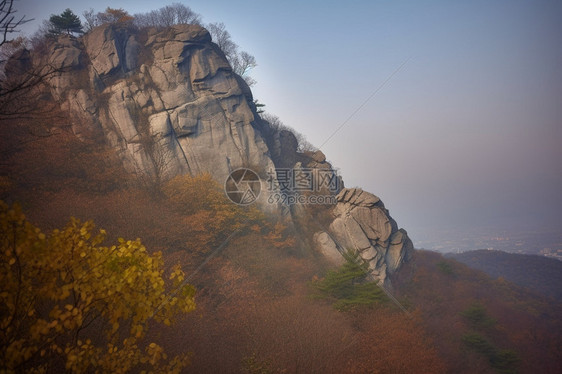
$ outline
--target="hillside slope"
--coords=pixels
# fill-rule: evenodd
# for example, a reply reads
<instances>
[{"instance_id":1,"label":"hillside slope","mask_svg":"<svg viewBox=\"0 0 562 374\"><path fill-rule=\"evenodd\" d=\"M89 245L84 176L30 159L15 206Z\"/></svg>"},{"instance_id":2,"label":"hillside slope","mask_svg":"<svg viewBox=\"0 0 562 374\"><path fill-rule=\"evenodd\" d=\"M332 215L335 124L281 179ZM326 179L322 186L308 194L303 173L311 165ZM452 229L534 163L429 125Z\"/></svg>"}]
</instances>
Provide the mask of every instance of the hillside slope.
<instances>
[{"instance_id":1,"label":"hillside slope","mask_svg":"<svg viewBox=\"0 0 562 374\"><path fill-rule=\"evenodd\" d=\"M451 253L445 254L446 257L454 259L467 265L472 268L483 271L495 279L500 277L519 285L539 293L553 298L562 302L562 262L558 260L535 255L514 254L501 251L489 250L476 250L455 254Z\"/></svg>"},{"instance_id":2,"label":"hillside slope","mask_svg":"<svg viewBox=\"0 0 562 374\"><path fill-rule=\"evenodd\" d=\"M293 373L387 373L499 373L499 364L505 366L502 372L539 373L559 373L562 369L561 307L550 300L524 290L504 280L494 280L483 273L435 253L414 251L412 260L392 275L395 295L409 313L404 313L390 301L343 312L336 310L326 301L310 299L310 281L323 278L332 265L305 245L286 227L261 221L234 238L225 249L190 280L197 288L195 313L180 317L174 326L153 331L152 337L163 345L169 353L193 352L192 363L185 372L202 373L230 372ZM93 220L108 231L108 242L119 238L140 238L150 251L162 251L167 266L179 263L189 275L202 264L218 239L231 233L232 225L215 226L214 219L223 213L216 206L210 210L198 204L210 195L204 184L196 183L180 192L158 197L128 178L113 149L80 141L67 131L39 139L4 128L2 140L10 155L0 166L1 175L8 175L11 185L2 190L2 198L21 203L30 221L47 231L64 226L70 216ZM489 357L467 345L466 338L483 337L494 355ZM462 314L470 310L483 311L485 326L474 325ZM6 142L14 137L18 139L17 146Z\"/></svg>"},{"instance_id":3,"label":"hillside slope","mask_svg":"<svg viewBox=\"0 0 562 374\"><path fill-rule=\"evenodd\" d=\"M562 373L562 306L502 279L495 280L481 272L432 252L414 251L405 231L400 229L379 198L358 188L338 190L338 203L320 210L297 205L287 208L288 215L231 205L223 193L223 178L232 165L264 168L269 165L300 168L323 169L331 167L321 152L297 152L292 133L272 132L251 106L251 96L225 64L224 58L202 28L181 26L165 31L151 31L132 39L125 31L105 26L80 40L64 37L59 41L52 62L66 62L78 79L70 81L61 75L55 81L53 96L64 99L56 118L37 117L8 120L1 125L0 199L21 204L28 219L46 232L64 226L71 216L93 221L108 232L108 241L140 238L149 252L161 251L167 270L179 262L197 291L195 312L180 316L172 326L152 330L150 335L171 353L194 353L188 373ZM349 246L360 252L381 284L390 276L395 303L388 298L370 305L357 305L345 311L335 309L330 300L312 298L311 285L337 268L324 251L335 254ZM165 164L180 175L162 179L157 194L135 171L155 173L161 158L174 155L186 164ZM154 134L164 147L173 144L175 153L142 151ZM106 138L102 140L85 136L96 125ZM148 55L138 54L142 45L157 46ZM86 57L87 44L104 53ZM314 241L323 243L322 251L315 251ZM128 52L139 58L126 59ZM84 87L71 87L75 81ZM221 248L213 258L208 255Z\"/></svg>"},{"instance_id":4,"label":"hillside slope","mask_svg":"<svg viewBox=\"0 0 562 374\"><path fill-rule=\"evenodd\" d=\"M10 81L16 84L20 75L23 80L30 72L30 67L50 66L54 69L45 81L44 101L61 110L66 128L83 144L96 143L112 150L131 182L144 185L157 195L168 180L180 175L210 174L221 185L237 169L250 169L259 181L260 191L236 191L244 182L228 186L243 196L254 196L262 211L280 215L289 215L304 240L336 263L341 262L342 254L349 249L357 250L370 265L372 277L379 282L388 283L388 275L396 271L409 259L413 246L405 230L401 229L378 197L359 188L347 189L322 152L299 148L296 135L279 125L275 126L260 117L249 88L243 79L234 72L222 50L212 41L209 32L199 25L178 24L165 28L138 28L122 23L105 23L78 37L68 35L46 38L42 47L15 54L9 61ZM49 129L60 127L60 123L42 124Z\"/></svg>"},{"instance_id":5,"label":"hillside slope","mask_svg":"<svg viewBox=\"0 0 562 374\"><path fill-rule=\"evenodd\" d=\"M440 355L447 362L449 372L456 373L558 373L562 371L562 304L518 286L501 278L495 280L486 274L435 252L417 250L412 262L406 265L393 279L398 298L405 304L419 313L421 323L435 342Z\"/></svg>"}]
</instances>

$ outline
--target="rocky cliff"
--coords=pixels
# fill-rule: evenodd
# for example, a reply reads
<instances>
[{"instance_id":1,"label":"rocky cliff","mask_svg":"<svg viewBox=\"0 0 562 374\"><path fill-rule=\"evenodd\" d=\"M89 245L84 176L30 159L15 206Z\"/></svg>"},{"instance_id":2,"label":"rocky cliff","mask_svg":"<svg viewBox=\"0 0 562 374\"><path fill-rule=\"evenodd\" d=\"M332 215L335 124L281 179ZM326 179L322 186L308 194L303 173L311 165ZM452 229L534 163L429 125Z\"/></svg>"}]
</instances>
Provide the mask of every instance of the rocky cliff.
<instances>
[{"instance_id":1,"label":"rocky cliff","mask_svg":"<svg viewBox=\"0 0 562 374\"><path fill-rule=\"evenodd\" d=\"M392 218L382 202L377 196L357 188L341 190L337 197L337 203L333 211L335 217L327 229L316 233L314 239L320 251L335 262L342 262L341 254L350 249L359 251L362 258L370 263L373 276L377 279L386 280L389 273L391 274L397 270L403 262L410 259L413 248L413 244L404 229L398 229L397 223Z\"/></svg>"},{"instance_id":2,"label":"rocky cliff","mask_svg":"<svg viewBox=\"0 0 562 374\"><path fill-rule=\"evenodd\" d=\"M177 25L164 30L148 29L140 31L111 25L97 27L81 38L61 36L49 46L48 54L32 54L33 63L48 63L59 71L48 82L52 97L71 115L73 132L80 138L101 137L118 152L126 169L142 178L156 183L179 174L189 173L195 175L206 171L222 184L232 170L244 167L257 171L261 177L274 168L290 168L298 170L330 170L331 166L321 152L298 153L296 137L289 131L275 129L259 117L252 99L252 93L242 78L235 74L221 50L213 43L207 30L197 25ZM312 240L319 251L337 263L342 261L341 253L349 249L360 251L362 257L370 263L374 278L382 282L408 258L412 250L412 244L405 231L399 229L378 197L358 189L345 189L342 184L338 189L327 192L337 197L337 203L327 209L329 227L318 226ZM311 217L306 206L282 206L269 204L269 210L290 211L294 218ZM265 208L268 204L264 193L259 203Z\"/></svg>"},{"instance_id":3,"label":"rocky cliff","mask_svg":"<svg viewBox=\"0 0 562 374\"><path fill-rule=\"evenodd\" d=\"M256 116L249 88L240 77L234 74L222 52L212 43L208 31L196 25L178 25L162 31L149 29L139 33L109 25L94 29L82 38L60 37L53 46L49 62L57 69L66 68L63 72L51 79L50 83L54 97L75 116L74 131L79 136L103 135L110 145L117 149L127 169L135 173L160 178L183 173L196 174L209 171L217 180L224 181L231 170L241 167L252 167L264 170L274 167L266 145L256 128Z\"/></svg>"}]
</instances>

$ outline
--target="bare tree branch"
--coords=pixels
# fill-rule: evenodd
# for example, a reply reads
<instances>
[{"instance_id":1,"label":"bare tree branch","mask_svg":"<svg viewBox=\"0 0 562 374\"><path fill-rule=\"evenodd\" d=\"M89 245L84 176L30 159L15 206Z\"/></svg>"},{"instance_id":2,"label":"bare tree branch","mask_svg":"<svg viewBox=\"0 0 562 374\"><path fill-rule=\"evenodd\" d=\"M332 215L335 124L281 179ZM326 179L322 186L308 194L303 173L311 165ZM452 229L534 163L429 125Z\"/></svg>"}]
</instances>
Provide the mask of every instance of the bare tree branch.
<instances>
[{"instance_id":1,"label":"bare tree branch","mask_svg":"<svg viewBox=\"0 0 562 374\"><path fill-rule=\"evenodd\" d=\"M173 3L172 5L168 5L159 9L144 13L139 13L134 15L134 24L138 27L155 27L159 28L168 27L178 24L194 24L201 25L201 19L200 15L194 12L188 7L180 3Z\"/></svg>"},{"instance_id":2,"label":"bare tree branch","mask_svg":"<svg viewBox=\"0 0 562 374\"><path fill-rule=\"evenodd\" d=\"M7 62L5 68L6 78L0 81L0 119L5 118L14 118L35 117L40 114L52 112L52 107L39 104L43 96L40 87L41 84L52 77L67 70L63 68L57 68L49 63L44 63L37 66L33 66L29 52L26 48L16 52Z\"/></svg>"},{"instance_id":3,"label":"bare tree branch","mask_svg":"<svg viewBox=\"0 0 562 374\"><path fill-rule=\"evenodd\" d=\"M223 52L231 65L233 71L245 80L249 87L255 85L256 81L248 75L248 72L257 65L255 57L244 51L239 52L237 44L232 41L230 34L226 29L225 25L222 23L212 23L205 26L211 35L213 41Z\"/></svg>"},{"instance_id":4,"label":"bare tree branch","mask_svg":"<svg viewBox=\"0 0 562 374\"><path fill-rule=\"evenodd\" d=\"M232 41L230 34L226 29L225 23L211 23L205 26L211 35L213 41L223 52L229 61L238 53L238 45Z\"/></svg>"},{"instance_id":5,"label":"bare tree branch","mask_svg":"<svg viewBox=\"0 0 562 374\"><path fill-rule=\"evenodd\" d=\"M15 0L0 0L0 46L7 42L9 34L20 31L17 28L17 27L33 20L34 19L26 19L25 16L17 17L15 15L17 12L14 7Z\"/></svg>"}]
</instances>

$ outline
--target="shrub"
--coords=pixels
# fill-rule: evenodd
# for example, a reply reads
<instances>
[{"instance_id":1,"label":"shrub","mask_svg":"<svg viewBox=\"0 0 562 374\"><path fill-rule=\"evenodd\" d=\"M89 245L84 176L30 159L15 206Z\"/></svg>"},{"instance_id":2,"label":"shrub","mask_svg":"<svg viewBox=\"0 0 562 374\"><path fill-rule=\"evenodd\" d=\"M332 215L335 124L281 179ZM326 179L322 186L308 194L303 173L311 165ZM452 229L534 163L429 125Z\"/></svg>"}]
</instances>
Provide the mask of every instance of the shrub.
<instances>
[{"instance_id":1,"label":"shrub","mask_svg":"<svg viewBox=\"0 0 562 374\"><path fill-rule=\"evenodd\" d=\"M313 281L312 285L316 291L312 296L316 298L327 299L333 301L334 308L341 311L351 309L363 305L370 305L385 300L386 297L381 289L373 282L367 281L368 271L368 264L361 259L358 253L350 251L345 256L346 262L339 269L330 271L326 275L324 279Z\"/></svg>"},{"instance_id":2,"label":"shrub","mask_svg":"<svg viewBox=\"0 0 562 374\"><path fill-rule=\"evenodd\" d=\"M461 314L471 326L472 328L479 329L484 329L489 328L495 326L496 320L490 317L487 313L483 305L477 303L473 303L470 307L465 310L461 312Z\"/></svg>"},{"instance_id":3,"label":"shrub","mask_svg":"<svg viewBox=\"0 0 562 374\"><path fill-rule=\"evenodd\" d=\"M483 336L477 333L468 333L462 336L462 340L465 345L488 358L491 367L495 369L498 372L507 374L516 372L516 367L520 361L519 356L514 352L510 350L499 350Z\"/></svg>"},{"instance_id":4,"label":"shrub","mask_svg":"<svg viewBox=\"0 0 562 374\"><path fill-rule=\"evenodd\" d=\"M235 230L250 228L254 223L259 222L264 218L261 212L254 207L242 207L231 202L226 196L223 188L208 173L196 176L182 175L174 178L164 186L163 191L174 210L183 215L182 224L185 229L185 234L188 239L187 245L199 253L205 253L216 247L223 240Z\"/></svg>"},{"instance_id":5,"label":"shrub","mask_svg":"<svg viewBox=\"0 0 562 374\"><path fill-rule=\"evenodd\" d=\"M440 271L441 271L445 274L450 275L455 275L455 273L452 266L449 262L445 261L441 261L436 264L436 265Z\"/></svg>"}]
</instances>

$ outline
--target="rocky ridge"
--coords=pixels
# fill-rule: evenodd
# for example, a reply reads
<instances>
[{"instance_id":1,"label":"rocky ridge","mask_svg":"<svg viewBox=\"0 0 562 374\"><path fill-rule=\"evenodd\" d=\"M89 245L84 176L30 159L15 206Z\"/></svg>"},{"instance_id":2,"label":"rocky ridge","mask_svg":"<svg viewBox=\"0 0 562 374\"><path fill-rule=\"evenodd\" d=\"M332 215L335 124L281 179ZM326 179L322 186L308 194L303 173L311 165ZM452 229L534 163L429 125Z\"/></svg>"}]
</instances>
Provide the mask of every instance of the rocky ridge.
<instances>
[{"instance_id":1,"label":"rocky ridge","mask_svg":"<svg viewBox=\"0 0 562 374\"><path fill-rule=\"evenodd\" d=\"M176 25L165 30L149 29L140 31L114 25L105 25L96 28L82 37L61 36L51 46L47 56L35 56L34 63L47 63L60 71L48 81L52 97L71 115L73 132L80 138L101 137L117 151L128 171L156 183L179 174L209 173L222 184L232 170L245 167L256 171L262 176L276 168L330 170L331 166L322 152L298 152L296 138L290 131L276 130L257 113L250 90L242 78L234 73L223 52L213 43L207 30L197 25ZM330 212L331 224L317 230L312 239L317 249L336 264L342 261L341 253L347 250L358 250L370 266L374 278L382 283L409 258L413 248L405 230L399 229L378 197L360 189L345 189L342 182L338 190L328 192L337 195L337 203ZM267 194L261 194L259 202L264 209L292 212L293 218L309 216L305 206L276 206L267 203Z\"/></svg>"},{"instance_id":2,"label":"rocky ridge","mask_svg":"<svg viewBox=\"0 0 562 374\"><path fill-rule=\"evenodd\" d=\"M362 258L370 263L373 275L376 279L383 280L387 279L387 273L392 274L397 270L403 262L410 259L413 248L413 244L404 229L398 229L397 223L392 218L382 202L377 196L357 188L342 189L337 196L337 203L333 211L335 218L327 229L316 233L313 238L321 252L326 256L336 262L344 262L341 254L350 249L359 251Z\"/></svg>"},{"instance_id":3,"label":"rocky ridge","mask_svg":"<svg viewBox=\"0 0 562 374\"><path fill-rule=\"evenodd\" d=\"M208 31L196 25L177 25L165 30L147 29L144 35L110 25L105 25L94 29L82 38L60 37L54 45L49 62L57 69L66 69L50 80L52 95L75 117L74 132L81 137L102 134L109 144L119 152L126 168L132 172L154 178L164 178L183 173L196 174L209 171L217 180L223 181L231 170L241 167L253 167L264 170L274 167L266 145L255 127L255 111L252 107L251 92L242 79L234 74L222 52L212 43Z\"/></svg>"}]
</instances>

